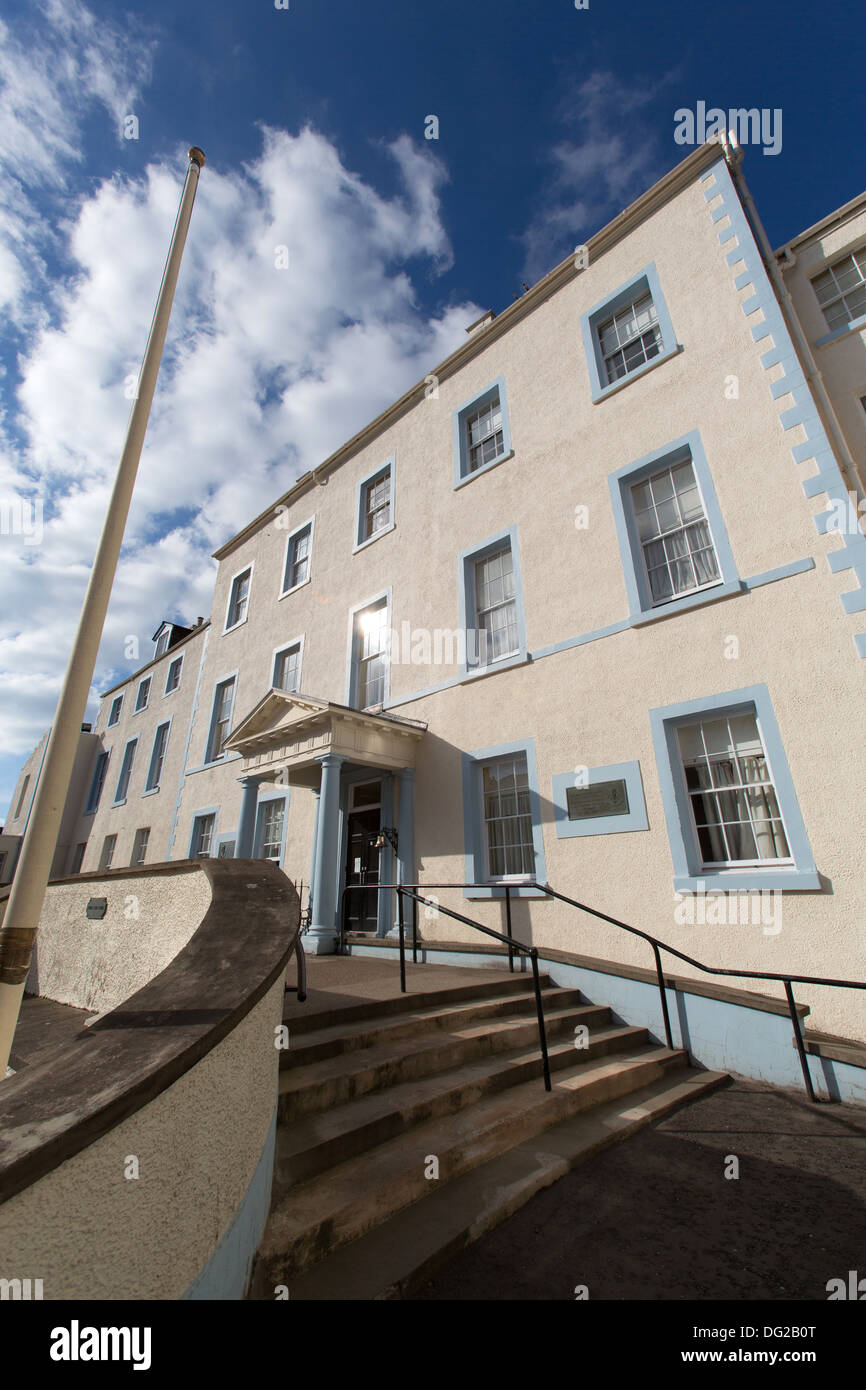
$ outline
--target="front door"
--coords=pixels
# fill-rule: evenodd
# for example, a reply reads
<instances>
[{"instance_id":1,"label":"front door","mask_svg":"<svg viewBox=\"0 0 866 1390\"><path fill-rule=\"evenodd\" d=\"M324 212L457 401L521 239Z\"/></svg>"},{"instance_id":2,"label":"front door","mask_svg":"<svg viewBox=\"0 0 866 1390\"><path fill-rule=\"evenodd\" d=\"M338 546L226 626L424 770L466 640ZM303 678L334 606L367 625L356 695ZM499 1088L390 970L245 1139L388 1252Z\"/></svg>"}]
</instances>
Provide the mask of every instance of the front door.
<instances>
[{"instance_id":1,"label":"front door","mask_svg":"<svg viewBox=\"0 0 866 1390\"><path fill-rule=\"evenodd\" d=\"M347 840L346 885L370 885L370 891L365 891L362 886L347 892L346 919L346 930L376 933L378 924L378 893L372 889L379 881L379 851L374 844L380 829L380 807L356 807L350 809L348 815Z\"/></svg>"}]
</instances>

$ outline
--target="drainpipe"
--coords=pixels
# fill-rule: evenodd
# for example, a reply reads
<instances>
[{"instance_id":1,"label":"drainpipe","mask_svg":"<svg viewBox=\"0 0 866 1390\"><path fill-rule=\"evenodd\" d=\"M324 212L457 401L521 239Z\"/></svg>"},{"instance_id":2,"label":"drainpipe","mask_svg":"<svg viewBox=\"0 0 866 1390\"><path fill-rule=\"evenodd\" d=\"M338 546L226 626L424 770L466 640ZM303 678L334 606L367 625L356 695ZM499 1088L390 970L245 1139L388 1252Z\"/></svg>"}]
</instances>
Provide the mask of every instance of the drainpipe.
<instances>
[{"instance_id":1,"label":"drainpipe","mask_svg":"<svg viewBox=\"0 0 866 1390\"><path fill-rule=\"evenodd\" d=\"M856 496L858 504L864 500L863 486L809 343L802 328L796 309L781 272L742 171L743 150L731 131L721 138L725 157L747 217L760 249L764 263L779 302L782 314L793 340L803 371L816 399L823 423L831 440L835 456L849 488ZM786 251L788 269L796 258Z\"/></svg>"}]
</instances>

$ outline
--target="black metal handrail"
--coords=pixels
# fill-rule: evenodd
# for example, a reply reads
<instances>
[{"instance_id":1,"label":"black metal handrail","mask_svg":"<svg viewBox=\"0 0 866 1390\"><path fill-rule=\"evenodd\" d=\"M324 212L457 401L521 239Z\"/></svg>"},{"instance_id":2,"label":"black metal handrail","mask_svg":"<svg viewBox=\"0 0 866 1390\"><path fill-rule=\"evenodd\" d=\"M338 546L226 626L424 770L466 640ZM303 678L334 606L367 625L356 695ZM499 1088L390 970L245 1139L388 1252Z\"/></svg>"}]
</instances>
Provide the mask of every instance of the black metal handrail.
<instances>
[{"instance_id":1,"label":"black metal handrail","mask_svg":"<svg viewBox=\"0 0 866 1390\"><path fill-rule=\"evenodd\" d=\"M653 950L666 1043L669 1048L674 1047L661 955L662 950L708 974L746 979L776 980L784 985L796 1045L807 1094L813 1103L818 1103L809 1069L802 1030L793 991L793 983L800 983L842 988L866 989L866 982L786 973L758 971L709 966L646 932L555 890L550 885L528 880L525 884L512 886L530 887L539 893L592 915L648 942ZM510 885L501 885L505 890L508 932L505 936L435 903L437 910L466 923L504 942L509 947L509 965L513 969L513 951L537 955L537 948L527 948L512 938ZM415 899L412 889L422 885L385 884L381 885L348 885L344 891L341 918L341 935L344 939L345 907L345 892L356 887L375 888L380 891L393 890L398 892L401 947L401 971L405 979L402 933L402 892ZM417 896L413 916L413 958L417 960L417 901L430 902ZM423 888L478 888L476 883L423 884ZM532 964L537 978L537 960Z\"/></svg>"},{"instance_id":2,"label":"black metal handrail","mask_svg":"<svg viewBox=\"0 0 866 1390\"><path fill-rule=\"evenodd\" d=\"M673 1046L660 954L663 950L706 973L741 978L773 980L784 984L798 1054L808 1096L812 1102L819 1103L814 1091L806 1055L803 1036L792 987L794 982L841 988L866 989L866 982L834 979L833 978L717 967L711 967L645 932L552 889L549 885L538 885L539 889L551 897L579 909L648 941L653 947L664 1021L667 1046Z\"/></svg>"},{"instance_id":3,"label":"black metal handrail","mask_svg":"<svg viewBox=\"0 0 866 1390\"><path fill-rule=\"evenodd\" d=\"M346 893L360 889L379 892L395 891L397 895L401 992L407 993L406 977L404 914L403 897L411 899L413 906L413 958L417 963L417 904L435 906L436 910L501 942L508 947L510 965L513 970L513 955L515 951L529 958L532 968L540 1048L545 1089L551 1091L549 1058L538 965L538 949L515 941L510 930L510 902L508 920L509 932L507 936L477 921L431 901L417 892L418 885L392 884L357 884L343 886L340 915L341 931L341 950L345 939ZM425 884L424 887L474 887L474 884Z\"/></svg>"}]
</instances>

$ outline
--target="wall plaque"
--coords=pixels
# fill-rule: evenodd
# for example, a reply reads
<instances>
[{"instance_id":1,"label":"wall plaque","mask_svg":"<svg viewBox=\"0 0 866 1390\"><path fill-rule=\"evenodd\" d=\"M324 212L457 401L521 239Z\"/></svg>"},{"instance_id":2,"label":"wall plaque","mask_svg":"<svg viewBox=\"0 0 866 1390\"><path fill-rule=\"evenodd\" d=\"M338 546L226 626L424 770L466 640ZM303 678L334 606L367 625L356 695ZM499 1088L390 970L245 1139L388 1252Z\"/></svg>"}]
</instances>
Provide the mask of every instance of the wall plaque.
<instances>
[{"instance_id":1,"label":"wall plaque","mask_svg":"<svg viewBox=\"0 0 866 1390\"><path fill-rule=\"evenodd\" d=\"M566 798L568 817L570 821L621 815L628 815L630 810L625 778L595 783L588 787L566 787Z\"/></svg>"},{"instance_id":2,"label":"wall plaque","mask_svg":"<svg viewBox=\"0 0 866 1390\"><path fill-rule=\"evenodd\" d=\"M86 909L86 915L88 919L104 919L107 908L107 898L94 898L89 899Z\"/></svg>"}]
</instances>

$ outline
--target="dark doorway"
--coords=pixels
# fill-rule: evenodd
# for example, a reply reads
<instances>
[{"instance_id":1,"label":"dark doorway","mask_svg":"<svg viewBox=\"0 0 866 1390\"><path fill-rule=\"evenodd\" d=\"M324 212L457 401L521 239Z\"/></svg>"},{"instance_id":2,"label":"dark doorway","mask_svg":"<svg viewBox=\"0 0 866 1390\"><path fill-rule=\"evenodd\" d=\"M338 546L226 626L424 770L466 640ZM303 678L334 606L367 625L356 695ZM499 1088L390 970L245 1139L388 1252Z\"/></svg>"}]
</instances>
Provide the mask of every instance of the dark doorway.
<instances>
[{"instance_id":1,"label":"dark doorway","mask_svg":"<svg viewBox=\"0 0 866 1390\"><path fill-rule=\"evenodd\" d=\"M352 809L348 815L346 885L371 885L370 892L359 888L347 893L346 922L347 930L376 933L378 925L378 893L372 889L379 881L379 850L374 846L380 827L380 808Z\"/></svg>"}]
</instances>

